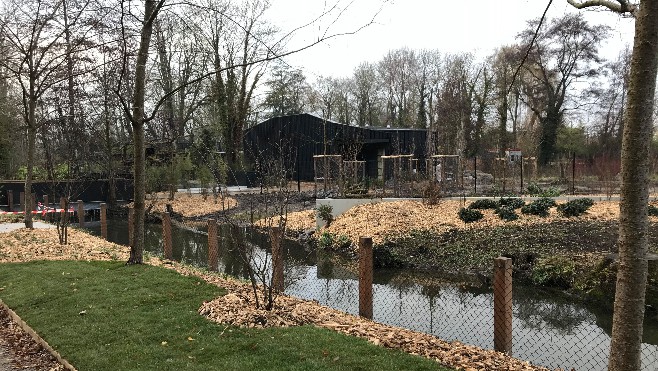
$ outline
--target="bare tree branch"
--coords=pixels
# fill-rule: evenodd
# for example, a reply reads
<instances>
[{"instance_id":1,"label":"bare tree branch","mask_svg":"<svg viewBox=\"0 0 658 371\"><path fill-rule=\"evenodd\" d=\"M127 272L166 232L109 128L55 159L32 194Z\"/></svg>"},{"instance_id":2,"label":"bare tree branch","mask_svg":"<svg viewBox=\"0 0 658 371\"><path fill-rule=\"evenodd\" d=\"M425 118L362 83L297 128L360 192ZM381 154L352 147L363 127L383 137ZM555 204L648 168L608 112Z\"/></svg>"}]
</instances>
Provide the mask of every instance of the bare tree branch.
<instances>
[{"instance_id":1,"label":"bare tree branch","mask_svg":"<svg viewBox=\"0 0 658 371\"><path fill-rule=\"evenodd\" d=\"M639 9L639 7L635 4L633 4L626 0L619 0L615 1L607 0L587 0L583 1L571 0L567 0L568 3L577 9L582 9L590 7L604 7L621 14L628 13L635 17Z\"/></svg>"}]
</instances>

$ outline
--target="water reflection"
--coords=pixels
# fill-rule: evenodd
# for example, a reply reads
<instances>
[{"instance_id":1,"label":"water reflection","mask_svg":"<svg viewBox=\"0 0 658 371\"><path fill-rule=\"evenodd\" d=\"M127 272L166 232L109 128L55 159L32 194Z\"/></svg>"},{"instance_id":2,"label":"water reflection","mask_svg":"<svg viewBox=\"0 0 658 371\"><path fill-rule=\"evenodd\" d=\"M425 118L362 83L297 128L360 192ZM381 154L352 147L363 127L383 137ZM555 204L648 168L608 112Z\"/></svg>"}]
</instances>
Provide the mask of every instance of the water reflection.
<instances>
[{"instance_id":1,"label":"water reflection","mask_svg":"<svg viewBox=\"0 0 658 371\"><path fill-rule=\"evenodd\" d=\"M489 349L493 348L493 296L490 290L463 283L463 278L395 270L381 270L376 272L373 289L374 317L376 321L435 335L449 341L455 340ZM552 368L606 370L610 337L611 312L603 307L581 303L560 292L516 285L514 289L513 317L513 356ZM293 241L285 240L283 245L286 258L286 293L301 298L315 300L322 304L356 315L358 311L358 284L356 271L352 265L340 263L329 256L311 253ZM253 230L231 229L223 225L220 229L219 271L236 277L248 278L244 263L234 246L244 244L253 249L255 261L267 261L269 241L267 235ZM205 268L207 262L207 235L173 227L174 259ZM658 370L658 321L652 319L645 321L643 352L643 370ZM161 225L147 224L145 247L151 254L162 255ZM127 244L127 224L125 220L111 220L108 226L108 238L116 243ZM98 235L100 228L94 227Z\"/></svg>"}]
</instances>

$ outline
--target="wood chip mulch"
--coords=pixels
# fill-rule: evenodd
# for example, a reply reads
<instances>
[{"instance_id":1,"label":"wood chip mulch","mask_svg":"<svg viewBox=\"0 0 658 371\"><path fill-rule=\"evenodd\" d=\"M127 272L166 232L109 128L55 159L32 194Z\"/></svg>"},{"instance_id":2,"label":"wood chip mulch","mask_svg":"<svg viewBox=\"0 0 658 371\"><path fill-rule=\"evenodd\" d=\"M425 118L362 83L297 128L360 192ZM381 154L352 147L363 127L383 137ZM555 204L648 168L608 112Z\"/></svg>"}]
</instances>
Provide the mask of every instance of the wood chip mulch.
<instances>
[{"instance_id":1,"label":"wood chip mulch","mask_svg":"<svg viewBox=\"0 0 658 371\"><path fill-rule=\"evenodd\" d=\"M458 211L465 203L454 200L444 200L435 205L427 205L420 201L403 200L402 201L370 203L354 207L337 217L325 231L338 235L346 235L353 241L355 246L360 236L371 236L375 244L382 243L387 237L392 238L404 236L411 230L428 230L440 233L456 228L461 229L477 229L507 225L530 225L568 219L557 214L556 208L551 209L548 217L521 214L518 209L519 219L509 222L502 220L491 210L481 210L484 215L482 220L472 223L465 223L458 218ZM617 201L605 202L597 202L583 215L578 219L591 220L608 220L619 219L619 205ZM464 205L468 206L472 202L468 201Z\"/></svg>"},{"instance_id":2,"label":"wood chip mulch","mask_svg":"<svg viewBox=\"0 0 658 371\"><path fill-rule=\"evenodd\" d=\"M205 303L199 308L199 313L214 321L226 324L251 328L282 326L314 325L365 339L377 345L401 350L433 359L442 364L463 370L547 370L491 350L486 350L456 342L447 342L430 335L378 323L348 314L320 305L314 301L309 301L281 295L276 299L275 308L271 311L255 309L253 292L249 284L175 262L165 261L151 257L147 264L167 267L185 275L193 275L227 290L228 294ZM112 259L127 260L129 251L127 247L114 244L80 231L70 230L69 246L58 245L57 231L53 229L35 230L20 229L12 232L0 234L0 262L14 262L36 260L60 260L67 259L90 260L107 260Z\"/></svg>"},{"instance_id":3,"label":"wood chip mulch","mask_svg":"<svg viewBox=\"0 0 658 371\"><path fill-rule=\"evenodd\" d=\"M249 328L284 327L307 325L313 325L353 336L363 338L376 345L402 350L411 354L418 355L435 360L443 365L461 370L549 370L542 367L534 366L525 361L518 360L501 353L455 342L447 342L431 335L379 323L339 311L319 304L315 301L304 300L283 295L277 296L273 310L269 311L255 308L255 299L251 286L247 283L240 282L176 263L166 265L185 275L193 275L201 278L208 282L227 289L229 294L204 303L199 309L199 313L218 323Z\"/></svg>"},{"instance_id":4,"label":"wood chip mulch","mask_svg":"<svg viewBox=\"0 0 658 371\"><path fill-rule=\"evenodd\" d=\"M153 194L149 196L146 201L146 209L150 208L150 211L154 213L162 213L166 211L166 205L171 203L174 212L181 214L184 217L193 217L216 213L230 209L237 205L237 201L231 197L223 197L219 196L216 198L211 194L204 199L203 195L199 194L191 194L179 192L174 195L174 200L168 200L168 194L160 193ZM132 203L127 206L132 206Z\"/></svg>"}]
</instances>

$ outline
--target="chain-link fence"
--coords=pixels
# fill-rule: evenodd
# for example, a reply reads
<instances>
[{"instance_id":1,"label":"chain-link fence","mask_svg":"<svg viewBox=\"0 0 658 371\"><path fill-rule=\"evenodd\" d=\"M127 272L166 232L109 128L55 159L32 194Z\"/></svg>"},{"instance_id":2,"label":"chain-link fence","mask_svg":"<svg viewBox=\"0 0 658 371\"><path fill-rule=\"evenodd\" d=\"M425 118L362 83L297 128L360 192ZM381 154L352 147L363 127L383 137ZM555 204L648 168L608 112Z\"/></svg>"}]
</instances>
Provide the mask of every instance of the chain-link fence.
<instances>
[{"instance_id":1,"label":"chain-link fence","mask_svg":"<svg viewBox=\"0 0 658 371\"><path fill-rule=\"evenodd\" d=\"M374 321L434 335L442 339L510 353L513 357L553 369L576 370L606 370L608 358L612 317L610 309L581 301L561 292L518 284L512 280L512 263L510 259L492 262L492 275L442 275L410 269L400 270L373 269L372 265L338 260L334 255L317 253L288 240L283 240L281 252L285 258L285 294L309 300L352 314L371 316ZM183 226L175 222L171 235L174 259L204 267L217 265L218 272L242 278L248 278L243 256L237 253L241 246L251 246L258 262L272 261L269 235L232 226L219 226L216 232L212 222L195 226ZM645 323L645 342L642 346L642 371L658 370L658 325L655 318L646 318ZM156 246L154 253L163 254L162 226L148 225L146 232L146 246ZM370 286L371 290L371 309L364 312L364 299L363 288ZM218 252L208 248L208 235L217 237L210 245L217 244ZM110 235L116 234L116 226L111 225L107 227ZM123 221L123 236L128 226Z\"/></svg>"}]
</instances>

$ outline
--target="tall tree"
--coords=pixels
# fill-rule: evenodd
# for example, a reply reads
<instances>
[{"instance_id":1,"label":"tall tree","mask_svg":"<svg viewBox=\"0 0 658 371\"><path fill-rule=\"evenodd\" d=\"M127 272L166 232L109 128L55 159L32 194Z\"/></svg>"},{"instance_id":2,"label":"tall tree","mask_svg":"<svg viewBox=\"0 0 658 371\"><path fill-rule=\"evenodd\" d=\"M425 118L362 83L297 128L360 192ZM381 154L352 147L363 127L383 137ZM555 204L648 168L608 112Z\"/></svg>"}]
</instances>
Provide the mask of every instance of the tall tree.
<instances>
[{"instance_id":1,"label":"tall tree","mask_svg":"<svg viewBox=\"0 0 658 371\"><path fill-rule=\"evenodd\" d=\"M591 25L580 14L567 14L553 20L547 25L539 28L536 41L532 44L539 20L530 21L528 28L519 35L523 49L527 49L531 44L530 52L523 67L528 77L525 81L525 95L530 97L525 101L540 120L540 136L538 160L542 164L547 164L553 157L558 128L562 125L565 112L568 108L569 95L573 90L573 83L584 76L591 76L597 73L595 67L601 60L598 55L598 49L601 43L608 35L608 27L600 25Z\"/></svg>"},{"instance_id":2,"label":"tall tree","mask_svg":"<svg viewBox=\"0 0 658 371\"><path fill-rule=\"evenodd\" d=\"M277 63L273 69L271 78L267 80L266 84L268 89L264 103L264 107L269 111L269 116L273 117L286 115L303 113L308 107L308 100L310 89L305 77L301 70L291 68L283 63Z\"/></svg>"},{"instance_id":3,"label":"tall tree","mask_svg":"<svg viewBox=\"0 0 658 371\"><path fill-rule=\"evenodd\" d=\"M84 12L84 7L78 9L74 12L66 8L66 0L30 0L8 2L4 11L14 15L3 22L1 32L5 38L2 53L7 56L4 67L18 83L22 91L23 103L23 115L27 136L27 168L25 182L25 206L26 211L33 202L31 192L34 174L36 143L37 135L40 124L37 111L37 103L54 85L64 81L69 81L73 72L69 69L72 53L84 43L82 39L74 43L70 38L70 28L77 24ZM25 212L25 227L33 228L32 216L30 212ZM65 44L65 51L59 48ZM64 21L60 20L63 13Z\"/></svg>"},{"instance_id":4,"label":"tall tree","mask_svg":"<svg viewBox=\"0 0 658 371\"><path fill-rule=\"evenodd\" d=\"M619 257L610 354L608 370L614 371L641 370L641 349L647 277L648 219L647 215L649 191L648 183L649 177L649 149L653 131L654 96L656 87L656 77L658 69L658 0L645 0L636 5L625 0L610 1L602 0L589 0L582 2L575 0L567 0L578 9L593 6L603 6L619 13L629 13L635 16L635 29L634 44L631 61L627 106L626 105L622 143L622 177L620 210Z\"/></svg>"},{"instance_id":5,"label":"tall tree","mask_svg":"<svg viewBox=\"0 0 658 371\"><path fill-rule=\"evenodd\" d=\"M352 78L353 82L353 94L355 98L356 114L356 122L358 126L365 126L369 125L378 126L380 122L381 113L377 88L377 75L374 64L366 63L361 63L355 70Z\"/></svg>"},{"instance_id":6,"label":"tall tree","mask_svg":"<svg viewBox=\"0 0 658 371\"><path fill-rule=\"evenodd\" d=\"M242 135L250 114L252 98L257 87L266 71L267 64L262 62L275 58L282 48L273 41L275 31L265 20L265 12L269 7L269 0L248 0L235 7L227 7L223 4L217 5L211 0L207 8L213 10L208 16L210 21L203 26L208 29L205 38L211 47L212 53L213 68L216 72L213 77L211 98L216 108L216 118L229 165L233 168L237 165L238 156L242 148Z\"/></svg>"},{"instance_id":7,"label":"tall tree","mask_svg":"<svg viewBox=\"0 0 658 371\"><path fill-rule=\"evenodd\" d=\"M124 109L129 117L132 127L133 136L134 168L134 235L128 264L139 264L143 263L145 201L146 180L145 173L145 141L144 128L145 122L146 70L149 54L149 50L155 22L159 13L164 5L165 0L145 0L138 50L135 62L135 70L133 92L130 109L125 99L121 99ZM128 60L126 55L124 59L124 73L127 68ZM121 86L116 88L119 98Z\"/></svg>"}]
</instances>

